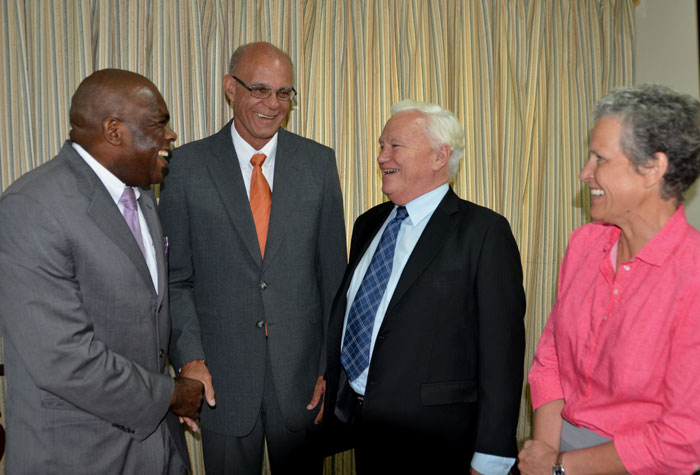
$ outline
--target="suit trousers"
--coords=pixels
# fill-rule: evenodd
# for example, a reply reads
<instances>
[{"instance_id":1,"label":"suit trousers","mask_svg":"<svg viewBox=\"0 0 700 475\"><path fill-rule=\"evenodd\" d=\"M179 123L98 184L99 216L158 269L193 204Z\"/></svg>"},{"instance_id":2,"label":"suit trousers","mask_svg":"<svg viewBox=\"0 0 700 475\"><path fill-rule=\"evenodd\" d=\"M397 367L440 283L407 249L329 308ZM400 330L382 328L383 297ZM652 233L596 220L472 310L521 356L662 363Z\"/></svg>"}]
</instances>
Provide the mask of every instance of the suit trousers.
<instances>
[{"instance_id":1,"label":"suit trousers","mask_svg":"<svg viewBox=\"0 0 700 475\"><path fill-rule=\"evenodd\" d=\"M287 428L278 404L272 375L268 349L265 371L265 378L262 405L254 427L248 435L241 437L228 436L209 431L203 427L201 431L205 469L208 474L223 475L260 475L262 467L264 439L267 443L270 470L273 475L296 474L313 475L322 473L323 465L323 457L320 451L311 443L309 431L314 429L313 419L318 411L309 411L308 427L299 431L291 431ZM310 388L310 401L313 388Z\"/></svg>"}]
</instances>

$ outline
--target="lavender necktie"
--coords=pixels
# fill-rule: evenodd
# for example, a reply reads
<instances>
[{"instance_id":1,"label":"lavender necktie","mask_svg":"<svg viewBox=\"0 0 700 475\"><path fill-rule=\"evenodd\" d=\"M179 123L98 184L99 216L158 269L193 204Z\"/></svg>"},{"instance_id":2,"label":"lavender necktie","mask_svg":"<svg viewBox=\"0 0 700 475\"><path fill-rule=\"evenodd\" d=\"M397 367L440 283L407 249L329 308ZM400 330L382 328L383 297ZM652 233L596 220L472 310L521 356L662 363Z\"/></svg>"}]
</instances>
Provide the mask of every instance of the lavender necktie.
<instances>
[{"instance_id":1,"label":"lavender necktie","mask_svg":"<svg viewBox=\"0 0 700 475\"><path fill-rule=\"evenodd\" d=\"M139 222L137 202L133 188L126 186L118 202L124 206L123 215L144 257L146 257L145 249L143 244L141 230Z\"/></svg>"}]
</instances>

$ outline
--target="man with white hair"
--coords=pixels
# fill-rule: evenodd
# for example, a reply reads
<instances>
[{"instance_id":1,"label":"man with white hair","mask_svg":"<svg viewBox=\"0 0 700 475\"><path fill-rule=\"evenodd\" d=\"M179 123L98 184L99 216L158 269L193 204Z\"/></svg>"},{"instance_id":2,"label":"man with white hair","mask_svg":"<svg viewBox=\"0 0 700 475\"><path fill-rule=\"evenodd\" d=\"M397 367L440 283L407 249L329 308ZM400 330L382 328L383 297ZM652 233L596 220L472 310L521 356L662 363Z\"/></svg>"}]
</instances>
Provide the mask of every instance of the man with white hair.
<instances>
[{"instance_id":1,"label":"man with white hair","mask_svg":"<svg viewBox=\"0 0 700 475\"><path fill-rule=\"evenodd\" d=\"M464 131L454 114L436 105L405 101L393 106L392 114L379 139L381 151L377 159L382 175L382 191L391 199L361 215L354 224L349 264L332 309L328 345L326 421L328 430L350 437L342 443L354 446L358 473L471 473L507 474L516 457L516 433L523 374L525 300L519 251L506 219L495 212L459 198L448 184L456 173L464 148Z\"/></svg>"}]
</instances>

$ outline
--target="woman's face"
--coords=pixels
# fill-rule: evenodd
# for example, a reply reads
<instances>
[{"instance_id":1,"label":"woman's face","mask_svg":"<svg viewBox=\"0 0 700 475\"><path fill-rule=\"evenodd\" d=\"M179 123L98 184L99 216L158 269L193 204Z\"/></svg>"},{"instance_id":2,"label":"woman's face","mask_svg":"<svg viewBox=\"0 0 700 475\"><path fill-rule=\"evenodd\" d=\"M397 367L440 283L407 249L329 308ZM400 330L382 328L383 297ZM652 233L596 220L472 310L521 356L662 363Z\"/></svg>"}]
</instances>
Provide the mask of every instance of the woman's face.
<instances>
[{"instance_id":1,"label":"woman's face","mask_svg":"<svg viewBox=\"0 0 700 475\"><path fill-rule=\"evenodd\" d=\"M610 116L604 116L596 122L591 135L588 161L581 171L579 176L581 180L589 185L591 196L591 217L595 220L617 225L623 225L638 217L643 201L649 197L649 191L644 174L636 170L633 164L625 155L621 147L620 140L623 130L623 126L617 118Z\"/></svg>"}]
</instances>

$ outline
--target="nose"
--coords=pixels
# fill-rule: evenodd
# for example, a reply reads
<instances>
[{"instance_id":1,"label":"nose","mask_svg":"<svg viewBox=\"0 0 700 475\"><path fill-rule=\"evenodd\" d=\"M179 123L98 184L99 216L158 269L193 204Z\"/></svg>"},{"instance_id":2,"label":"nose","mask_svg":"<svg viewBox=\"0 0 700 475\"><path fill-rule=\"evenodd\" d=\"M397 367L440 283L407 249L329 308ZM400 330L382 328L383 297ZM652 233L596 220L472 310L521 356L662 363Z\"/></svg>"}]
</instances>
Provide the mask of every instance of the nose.
<instances>
[{"instance_id":1,"label":"nose","mask_svg":"<svg viewBox=\"0 0 700 475\"><path fill-rule=\"evenodd\" d=\"M387 146L381 149L380 148L380 153L378 154L377 161L379 164L386 163L390 158L390 154L389 149L391 148Z\"/></svg>"},{"instance_id":2,"label":"nose","mask_svg":"<svg viewBox=\"0 0 700 475\"><path fill-rule=\"evenodd\" d=\"M581 170L579 174L579 179L584 182L588 182L592 179L595 166L595 157L591 156Z\"/></svg>"},{"instance_id":3,"label":"nose","mask_svg":"<svg viewBox=\"0 0 700 475\"><path fill-rule=\"evenodd\" d=\"M177 135L174 131L174 130L169 127L166 126L166 132L165 136L167 141L172 142L176 141L177 139Z\"/></svg>"},{"instance_id":4,"label":"nose","mask_svg":"<svg viewBox=\"0 0 700 475\"><path fill-rule=\"evenodd\" d=\"M276 109L280 107L281 103L281 102L277 97L276 91L272 91L272 92L269 97L263 100L263 101L268 108L272 109Z\"/></svg>"}]
</instances>

